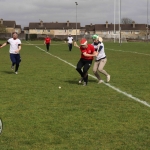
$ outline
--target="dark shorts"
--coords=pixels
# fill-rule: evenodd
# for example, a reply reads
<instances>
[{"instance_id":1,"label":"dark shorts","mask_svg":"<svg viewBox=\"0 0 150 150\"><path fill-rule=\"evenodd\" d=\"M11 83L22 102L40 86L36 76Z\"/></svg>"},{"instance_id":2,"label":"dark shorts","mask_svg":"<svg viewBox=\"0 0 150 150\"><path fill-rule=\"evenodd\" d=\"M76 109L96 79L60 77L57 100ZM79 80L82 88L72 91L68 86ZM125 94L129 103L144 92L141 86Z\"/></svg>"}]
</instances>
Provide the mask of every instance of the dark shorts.
<instances>
[{"instance_id":1,"label":"dark shorts","mask_svg":"<svg viewBox=\"0 0 150 150\"><path fill-rule=\"evenodd\" d=\"M22 61L21 60L20 54L11 54L10 52L10 58L12 62L13 63L18 64Z\"/></svg>"}]
</instances>

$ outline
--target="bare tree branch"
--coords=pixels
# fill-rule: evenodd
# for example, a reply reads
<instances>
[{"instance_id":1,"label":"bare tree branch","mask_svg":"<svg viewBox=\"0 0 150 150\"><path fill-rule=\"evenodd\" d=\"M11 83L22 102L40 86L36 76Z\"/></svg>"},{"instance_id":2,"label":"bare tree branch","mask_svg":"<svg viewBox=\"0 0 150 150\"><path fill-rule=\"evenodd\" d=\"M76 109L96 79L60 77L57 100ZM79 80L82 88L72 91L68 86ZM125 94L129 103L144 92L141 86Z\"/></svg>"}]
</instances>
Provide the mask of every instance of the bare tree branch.
<instances>
[{"instance_id":1,"label":"bare tree branch","mask_svg":"<svg viewBox=\"0 0 150 150\"><path fill-rule=\"evenodd\" d=\"M132 24L134 21L132 19L128 18L122 18L121 21L122 24Z\"/></svg>"}]
</instances>

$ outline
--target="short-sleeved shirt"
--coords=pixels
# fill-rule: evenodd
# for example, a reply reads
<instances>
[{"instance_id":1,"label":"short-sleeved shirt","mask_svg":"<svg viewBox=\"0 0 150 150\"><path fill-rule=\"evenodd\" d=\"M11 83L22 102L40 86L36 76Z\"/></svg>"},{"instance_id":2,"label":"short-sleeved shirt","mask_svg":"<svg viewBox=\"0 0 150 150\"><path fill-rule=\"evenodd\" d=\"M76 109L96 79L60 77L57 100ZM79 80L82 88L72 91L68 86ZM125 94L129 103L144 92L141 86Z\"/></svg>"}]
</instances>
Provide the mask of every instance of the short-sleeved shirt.
<instances>
[{"instance_id":1,"label":"short-sleeved shirt","mask_svg":"<svg viewBox=\"0 0 150 150\"><path fill-rule=\"evenodd\" d=\"M16 54L15 51L19 49L18 48L21 43L20 39L16 39L10 38L10 40L9 38L7 42L11 45L10 46L9 52L12 54Z\"/></svg>"},{"instance_id":2,"label":"short-sleeved shirt","mask_svg":"<svg viewBox=\"0 0 150 150\"><path fill-rule=\"evenodd\" d=\"M95 43L97 42L93 42L92 44L94 47L95 51L97 51L98 47L98 46L100 43L101 42Z\"/></svg>"},{"instance_id":3,"label":"short-sleeved shirt","mask_svg":"<svg viewBox=\"0 0 150 150\"><path fill-rule=\"evenodd\" d=\"M88 54L93 54L95 51L94 46L90 44L87 45L89 46L85 49L84 50L81 46L80 48L81 52L81 58L88 60L93 60L93 56L88 56L88 57L83 55L84 51L85 52Z\"/></svg>"},{"instance_id":4,"label":"short-sleeved shirt","mask_svg":"<svg viewBox=\"0 0 150 150\"><path fill-rule=\"evenodd\" d=\"M94 59L99 60L106 57L106 55L104 49L104 44L101 42L97 43L93 43L92 45L94 46L95 50L96 51L100 52L98 53L98 57L97 55L96 58Z\"/></svg>"},{"instance_id":5,"label":"short-sleeved shirt","mask_svg":"<svg viewBox=\"0 0 150 150\"><path fill-rule=\"evenodd\" d=\"M50 43L51 39L48 37L45 38L45 43L48 44Z\"/></svg>"},{"instance_id":6,"label":"short-sleeved shirt","mask_svg":"<svg viewBox=\"0 0 150 150\"><path fill-rule=\"evenodd\" d=\"M71 44L73 43L73 37L68 37L68 43Z\"/></svg>"}]
</instances>

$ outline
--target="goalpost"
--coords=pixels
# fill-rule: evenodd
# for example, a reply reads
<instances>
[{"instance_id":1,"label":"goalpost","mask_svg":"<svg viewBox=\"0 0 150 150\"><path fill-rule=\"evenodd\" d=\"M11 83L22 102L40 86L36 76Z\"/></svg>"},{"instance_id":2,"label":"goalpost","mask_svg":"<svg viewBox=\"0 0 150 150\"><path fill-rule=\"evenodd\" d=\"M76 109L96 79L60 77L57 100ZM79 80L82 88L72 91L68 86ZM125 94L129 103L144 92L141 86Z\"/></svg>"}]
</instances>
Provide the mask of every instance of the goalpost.
<instances>
[{"instance_id":1,"label":"goalpost","mask_svg":"<svg viewBox=\"0 0 150 150\"><path fill-rule=\"evenodd\" d=\"M121 36L121 40L120 38L120 34L113 34L113 35L117 42L118 41L120 40L121 43L127 43L127 39L125 35L122 34Z\"/></svg>"}]
</instances>

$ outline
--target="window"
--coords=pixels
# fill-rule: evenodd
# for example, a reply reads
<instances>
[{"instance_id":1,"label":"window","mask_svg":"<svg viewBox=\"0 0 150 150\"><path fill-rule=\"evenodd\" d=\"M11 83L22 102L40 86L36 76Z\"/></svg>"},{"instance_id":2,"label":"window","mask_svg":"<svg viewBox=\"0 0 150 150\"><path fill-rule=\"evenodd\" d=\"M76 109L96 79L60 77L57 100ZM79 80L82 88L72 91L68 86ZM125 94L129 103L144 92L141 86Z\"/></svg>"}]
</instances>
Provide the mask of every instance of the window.
<instances>
[{"instance_id":1,"label":"window","mask_svg":"<svg viewBox=\"0 0 150 150\"><path fill-rule=\"evenodd\" d=\"M107 34L107 32L105 31L103 31L103 34Z\"/></svg>"},{"instance_id":2,"label":"window","mask_svg":"<svg viewBox=\"0 0 150 150\"><path fill-rule=\"evenodd\" d=\"M135 31L135 34L139 34L139 31Z\"/></svg>"},{"instance_id":3,"label":"window","mask_svg":"<svg viewBox=\"0 0 150 150\"><path fill-rule=\"evenodd\" d=\"M127 34L131 34L131 31L127 31L126 29L125 33Z\"/></svg>"},{"instance_id":4,"label":"window","mask_svg":"<svg viewBox=\"0 0 150 150\"><path fill-rule=\"evenodd\" d=\"M18 33L18 29L14 29L16 30L14 31Z\"/></svg>"}]
</instances>

